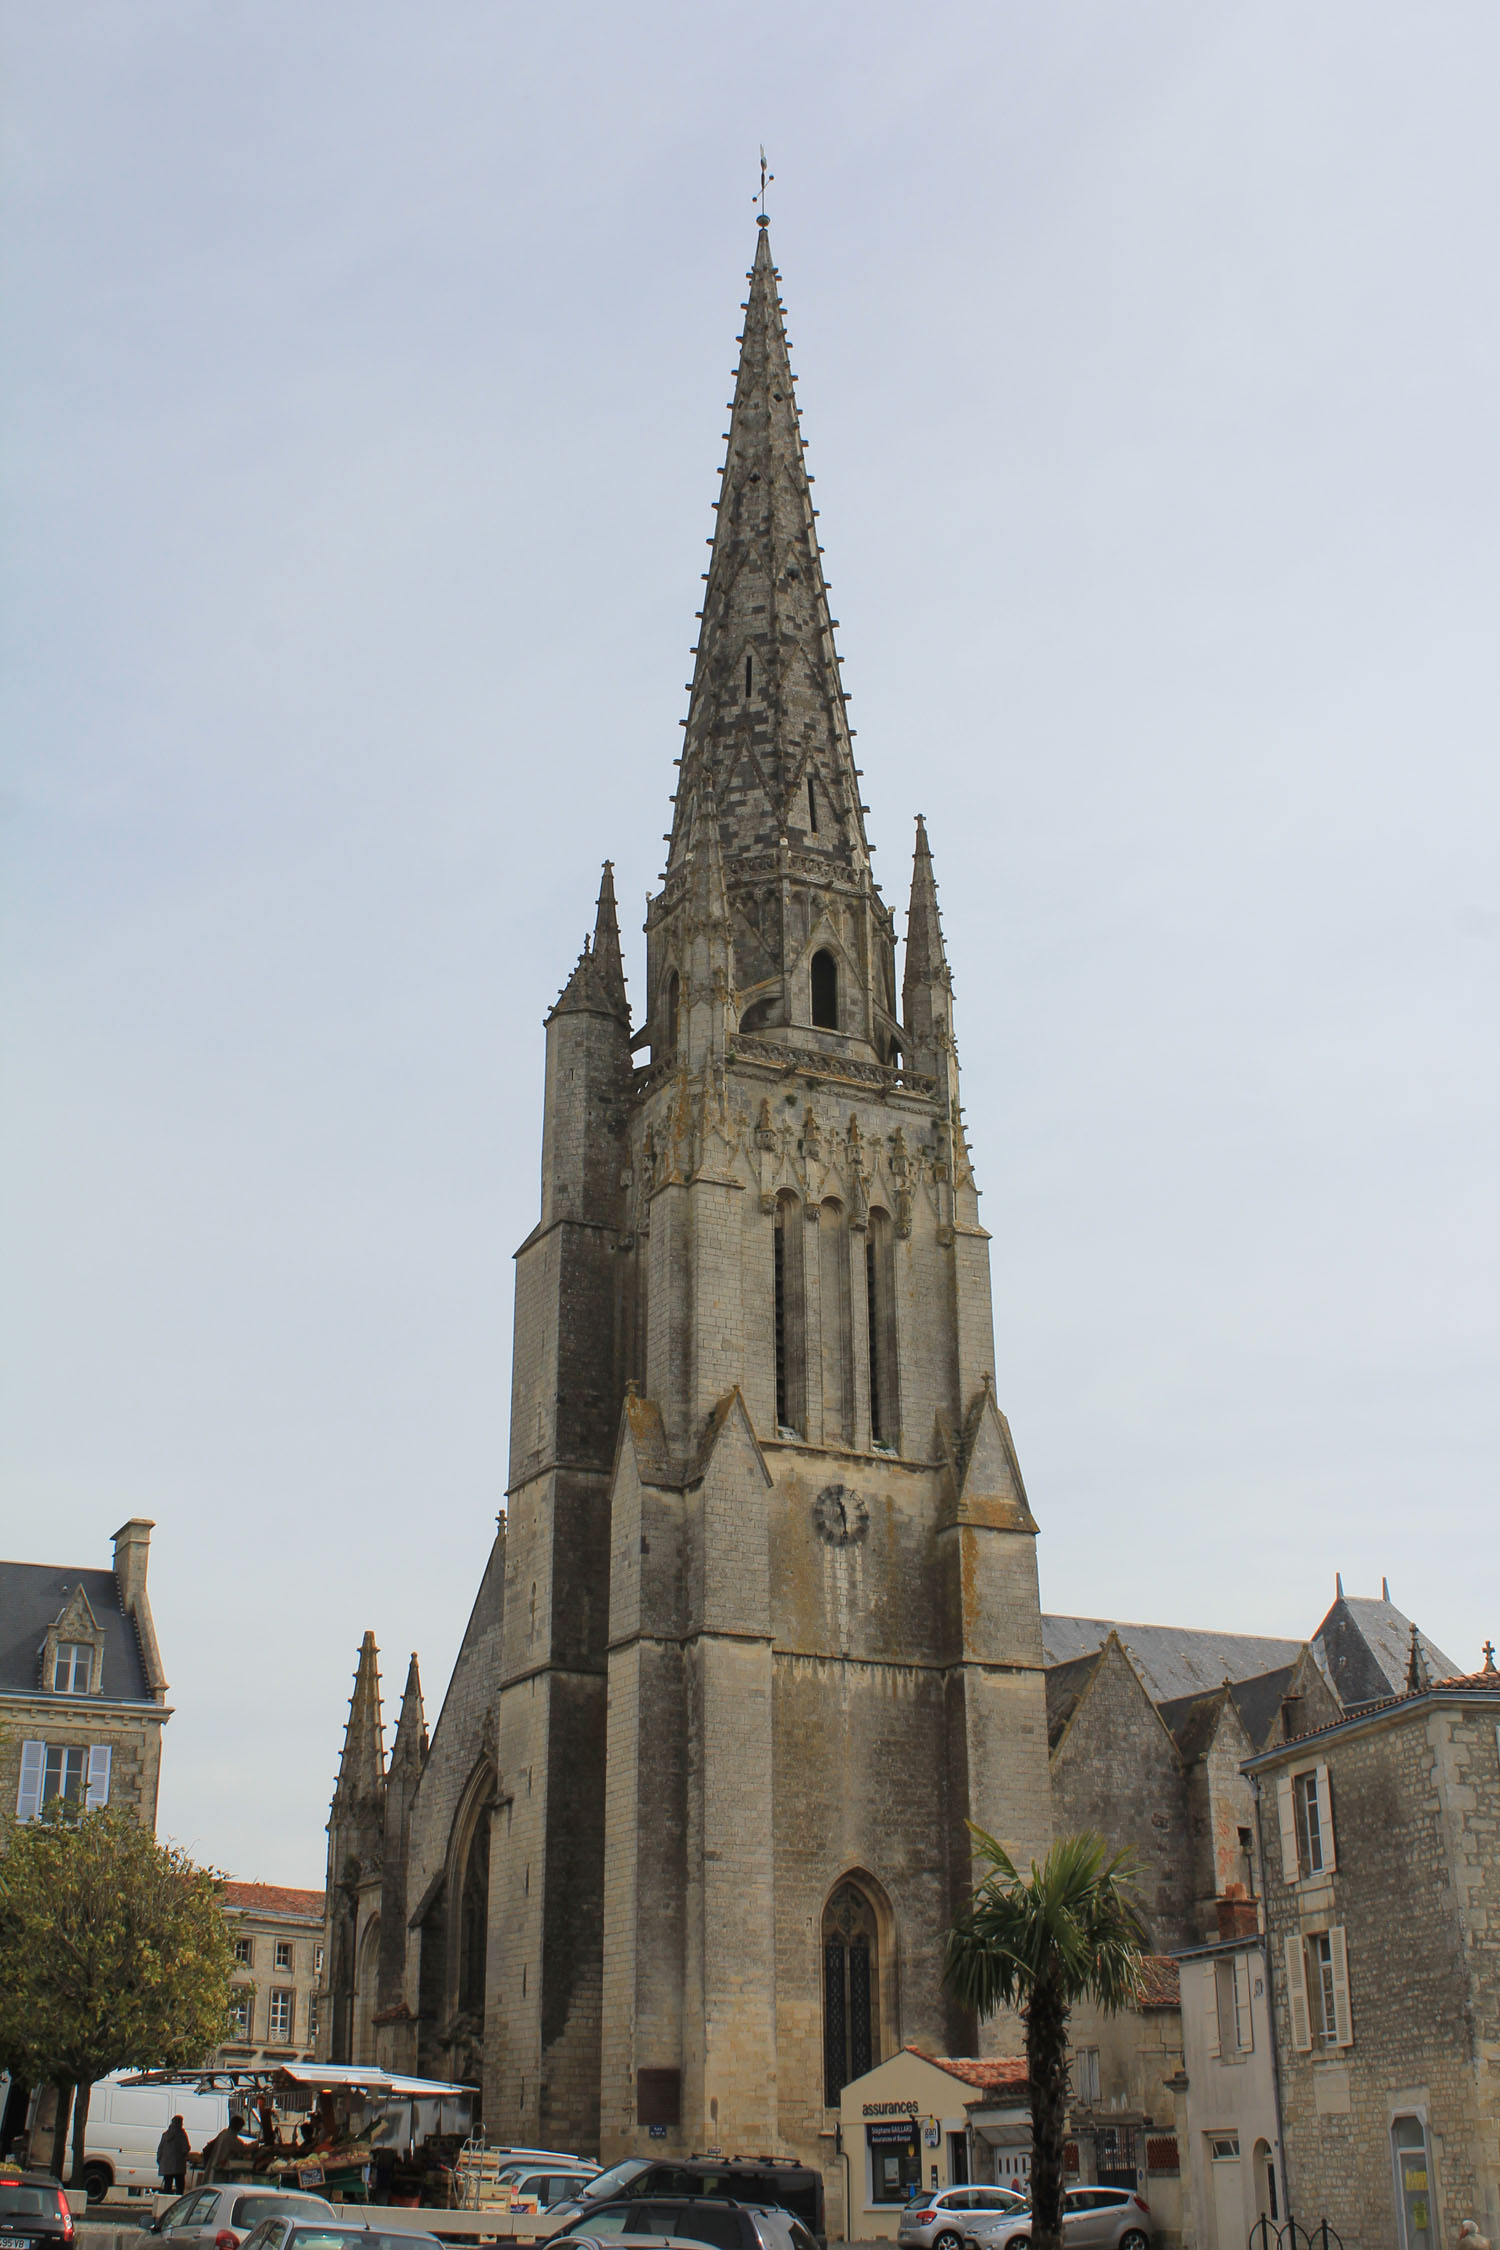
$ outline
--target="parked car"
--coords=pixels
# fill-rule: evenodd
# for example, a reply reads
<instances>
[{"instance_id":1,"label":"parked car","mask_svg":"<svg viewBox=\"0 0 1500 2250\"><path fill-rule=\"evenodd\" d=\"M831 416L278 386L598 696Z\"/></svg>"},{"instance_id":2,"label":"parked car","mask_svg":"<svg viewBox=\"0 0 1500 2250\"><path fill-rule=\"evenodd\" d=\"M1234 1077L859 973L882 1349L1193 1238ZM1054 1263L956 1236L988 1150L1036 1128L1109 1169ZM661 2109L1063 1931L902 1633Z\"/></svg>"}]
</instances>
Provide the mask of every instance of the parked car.
<instances>
[{"instance_id":1,"label":"parked car","mask_svg":"<svg viewBox=\"0 0 1500 2250\"><path fill-rule=\"evenodd\" d=\"M612 2250L617 2243L642 2238L658 2242L665 2236L685 2240L708 2250L817 2250L815 2239L801 2221L783 2209L710 2197L662 2198L654 2197L600 2202L549 2239L575 2245L597 2241Z\"/></svg>"},{"instance_id":2,"label":"parked car","mask_svg":"<svg viewBox=\"0 0 1500 2250\"><path fill-rule=\"evenodd\" d=\"M67 2196L52 2176L0 2165L0 2245L5 2250L60 2250L61 2245L73 2245L75 2236L74 2222Z\"/></svg>"},{"instance_id":3,"label":"parked car","mask_svg":"<svg viewBox=\"0 0 1500 2250\"><path fill-rule=\"evenodd\" d=\"M902 2212L898 2222L897 2241L906 2250L959 2250L970 2218L976 2214L995 2215L1027 2209L1026 2198L1004 2187L965 2185L914 2197Z\"/></svg>"},{"instance_id":4,"label":"parked car","mask_svg":"<svg viewBox=\"0 0 1500 2250\"><path fill-rule=\"evenodd\" d=\"M554 2205L573 2202L598 2173L598 2167L590 2164L575 2164L565 2170L556 2159L545 2167L530 2163L507 2166L498 2174L498 2184L510 2190L510 2209L528 2213L550 2210Z\"/></svg>"},{"instance_id":5,"label":"parked car","mask_svg":"<svg viewBox=\"0 0 1500 2250\"><path fill-rule=\"evenodd\" d=\"M441 2250L435 2235L416 2231L384 2232L377 2228L302 2221L286 2216L264 2218L246 2238L244 2250Z\"/></svg>"},{"instance_id":6,"label":"parked car","mask_svg":"<svg viewBox=\"0 0 1500 2250\"><path fill-rule=\"evenodd\" d=\"M554 2206L548 2214L561 2225L587 2215L598 2204L619 2199L705 2197L727 2199L783 2209L795 2216L820 2243L825 2235L822 2173L789 2159L694 2159L660 2163L632 2157L614 2165L592 2178L571 2203Z\"/></svg>"},{"instance_id":7,"label":"parked car","mask_svg":"<svg viewBox=\"0 0 1500 2250\"><path fill-rule=\"evenodd\" d=\"M197 2187L173 2202L135 2238L130 2250L191 2250L201 2244L208 2250L235 2250L264 2221L276 2217L338 2223L333 2205L321 2196L237 2181Z\"/></svg>"},{"instance_id":8,"label":"parked car","mask_svg":"<svg viewBox=\"0 0 1500 2250\"><path fill-rule=\"evenodd\" d=\"M1065 2190L1063 2201L1062 2234L1065 2250L1149 2250L1153 2230L1149 2203L1129 2189L1089 2186ZM1029 2205L1016 2214L971 2215L964 2229L964 2250L1025 2250L1029 2250L1032 2214Z\"/></svg>"}]
</instances>

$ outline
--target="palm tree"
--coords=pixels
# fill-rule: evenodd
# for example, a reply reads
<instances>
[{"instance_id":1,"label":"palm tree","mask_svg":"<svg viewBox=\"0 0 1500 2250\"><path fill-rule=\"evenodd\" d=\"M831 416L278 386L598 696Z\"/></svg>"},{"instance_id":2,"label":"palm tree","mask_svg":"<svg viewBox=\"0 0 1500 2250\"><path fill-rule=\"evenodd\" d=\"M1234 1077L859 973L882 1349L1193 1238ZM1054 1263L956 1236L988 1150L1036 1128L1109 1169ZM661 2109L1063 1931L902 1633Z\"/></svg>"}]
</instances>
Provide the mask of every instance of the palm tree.
<instances>
[{"instance_id":1,"label":"palm tree","mask_svg":"<svg viewBox=\"0 0 1500 2250\"><path fill-rule=\"evenodd\" d=\"M953 1999L982 2020L1003 2007L1017 2007L1024 2021L1033 2137L1031 2234L1034 2250L1060 2250L1065 2122L1069 2088L1068 2049L1070 2008L1086 1998L1113 2014L1135 1999L1147 1934L1135 1901L1131 1853L1110 1856L1104 1838L1091 1832L1060 1839L1024 1880L998 1840L970 1822L977 1857L988 1865L969 1905L948 1933L943 1982Z\"/></svg>"}]
</instances>

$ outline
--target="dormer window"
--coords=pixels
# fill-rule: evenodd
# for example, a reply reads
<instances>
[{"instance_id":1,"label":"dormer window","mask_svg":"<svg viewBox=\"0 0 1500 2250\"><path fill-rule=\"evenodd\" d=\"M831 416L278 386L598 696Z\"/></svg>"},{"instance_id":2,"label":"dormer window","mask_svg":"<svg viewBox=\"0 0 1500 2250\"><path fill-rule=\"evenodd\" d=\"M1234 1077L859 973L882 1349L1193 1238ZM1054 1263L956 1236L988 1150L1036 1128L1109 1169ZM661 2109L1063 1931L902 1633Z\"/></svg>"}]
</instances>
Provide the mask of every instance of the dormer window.
<instances>
[{"instance_id":1,"label":"dormer window","mask_svg":"<svg viewBox=\"0 0 1500 2250\"><path fill-rule=\"evenodd\" d=\"M53 1691L65 1694L87 1694L91 1691L94 1656L94 1648L88 1643L60 1641L56 1645L52 1682Z\"/></svg>"}]
</instances>

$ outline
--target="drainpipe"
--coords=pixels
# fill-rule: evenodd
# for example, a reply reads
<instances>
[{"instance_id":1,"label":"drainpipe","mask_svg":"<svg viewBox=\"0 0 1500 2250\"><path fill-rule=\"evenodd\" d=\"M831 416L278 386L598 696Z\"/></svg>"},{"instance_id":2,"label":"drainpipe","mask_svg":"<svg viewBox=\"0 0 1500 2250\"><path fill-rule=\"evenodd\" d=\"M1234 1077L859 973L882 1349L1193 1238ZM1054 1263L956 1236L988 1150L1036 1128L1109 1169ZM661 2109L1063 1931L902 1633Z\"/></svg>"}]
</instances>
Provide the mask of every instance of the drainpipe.
<instances>
[{"instance_id":1,"label":"drainpipe","mask_svg":"<svg viewBox=\"0 0 1500 2250\"><path fill-rule=\"evenodd\" d=\"M1281 2076L1276 2028L1272 1938L1269 1926L1269 1910L1265 1903L1265 1932L1266 1993L1269 2019L1274 2105L1283 2194L1286 2207L1285 2220L1292 2216L1292 2194L1289 2161L1283 2119ZM1250 1778L1255 1811L1257 1849L1263 1876L1268 1864L1264 1844L1262 1813L1262 1794L1259 1776L1253 1774ZM1267 1887L1263 1884L1262 1900L1268 1902Z\"/></svg>"}]
</instances>

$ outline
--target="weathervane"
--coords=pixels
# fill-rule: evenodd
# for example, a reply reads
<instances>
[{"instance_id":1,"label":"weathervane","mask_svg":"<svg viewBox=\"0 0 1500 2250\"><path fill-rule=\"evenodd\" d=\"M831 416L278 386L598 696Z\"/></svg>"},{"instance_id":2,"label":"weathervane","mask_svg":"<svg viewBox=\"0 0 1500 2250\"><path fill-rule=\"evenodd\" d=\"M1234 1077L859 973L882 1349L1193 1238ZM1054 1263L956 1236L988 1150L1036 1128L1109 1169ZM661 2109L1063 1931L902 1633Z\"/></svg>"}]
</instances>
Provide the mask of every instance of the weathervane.
<instances>
[{"instance_id":1,"label":"weathervane","mask_svg":"<svg viewBox=\"0 0 1500 2250\"><path fill-rule=\"evenodd\" d=\"M766 193L768 182L774 180L775 174L768 171L766 155L763 144L760 148L760 187L757 195L751 199L759 202L761 222L766 221Z\"/></svg>"}]
</instances>

